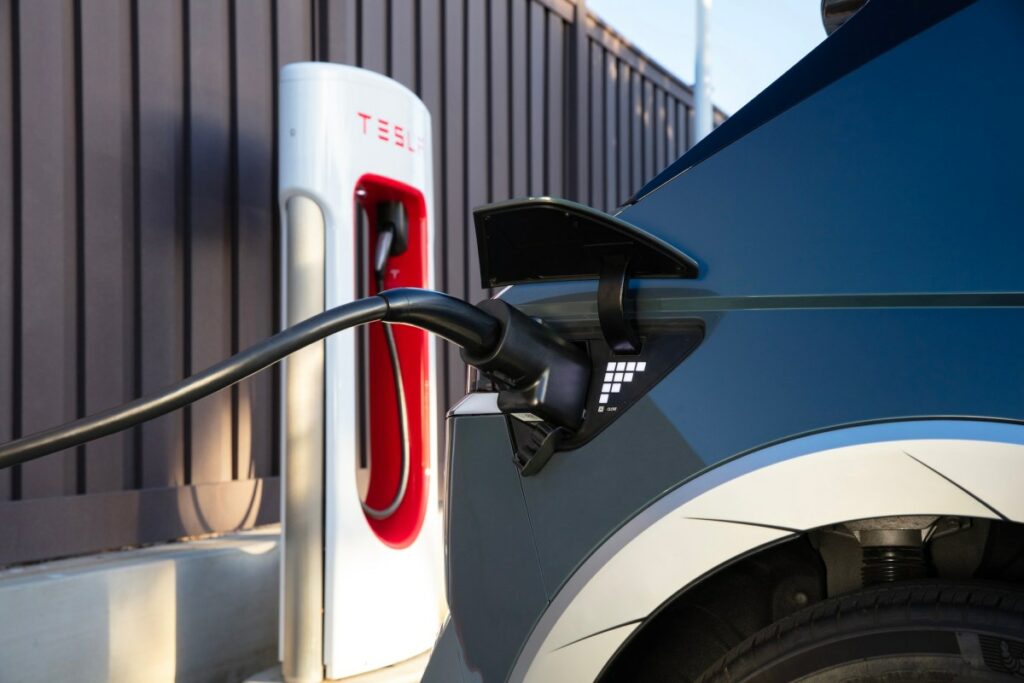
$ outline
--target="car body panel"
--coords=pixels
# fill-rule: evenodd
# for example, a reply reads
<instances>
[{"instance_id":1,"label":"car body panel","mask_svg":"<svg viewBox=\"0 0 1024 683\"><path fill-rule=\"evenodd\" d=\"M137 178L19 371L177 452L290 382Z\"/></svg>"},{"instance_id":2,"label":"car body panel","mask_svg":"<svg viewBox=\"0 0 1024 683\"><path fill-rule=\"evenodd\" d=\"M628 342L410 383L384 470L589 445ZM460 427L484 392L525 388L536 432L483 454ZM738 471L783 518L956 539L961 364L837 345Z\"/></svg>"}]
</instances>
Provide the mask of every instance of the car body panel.
<instances>
[{"instance_id":1,"label":"car body panel","mask_svg":"<svg viewBox=\"0 0 1024 683\"><path fill-rule=\"evenodd\" d=\"M1024 5L1014 0L981 0L844 77L623 210L619 216L678 247L699 261L701 276L693 285L715 296L1021 291L1023 280L1018 258L1024 250L1024 233L1019 228L1024 209L1019 166L1024 153L1024 137L1018 133L1024 90L1018 86L1020 65L1024 63ZM978 118L964 110L975 107ZM984 50L976 45L984 35Z\"/></svg>"},{"instance_id":2,"label":"car body panel","mask_svg":"<svg viewBox=\"0 0 1024 683\"><path fill-rule=\"evenodd\" d=\"M449 463L449 497L447 502L448 600L458 638L464 653L465 664L489 680L504 679L509 663L521 647L523 634L529 630L547 604L531 528L505 425L505 417L500 415L450 417L449 433L453 451Z\"/></svg>"},{"instance_id":3,"label":"car body panel","mask_svg":"<svg viewBox=\"0 0 1024 683\"><path fill-rule=\"evenodd\" d=\"M776 445L874 423L937 425L949 417L993 426L1024 421L1024 200L1020 167L1024 146L1018 122L1024 99L1018 76L1024 60L1024 4L1016 0L960 2L956 11L818 88L677 174L665 177L619 216L696 258L701 270L697 280L634 280L639 328L655 320L692 320L704 325L704 341L652 389L624 408L606 430L578 449L557 453L537 476L519 477L512 464L506 417L452 415L450 514L449 559L452 620L468 680L498 681L525 678L560 604L576 596L570 588L616 536L675 492ZM504 300L566 334L596 322L595 284L591 281L515 285L500 294ZM635 613L583 621L564 635L586 649L576 650L562 637L543 646L558 677L576 660L582 681L632 630L616 618L640 619L683 585L676 586ZM873 12L855 16L807 59L843 59L840 34L886 32L883 3L868 3ZM931 467L967 481L977 474L969 450L935 457ZM734 519L720 524L749 527L770 544L789 532ZM727 560L710 552L701 566L710 571ZM706 521L679 543L698 543ZM1002 492L997 509L1010 505L1013 493ZM935 477L919 465L913 477Z\"/></svg>"},{"instance_id":4,"label":"car body panel","mask_svg":"<svg viewBox=\"0 0 1024 683\"><path fill-rule=\"evenodd\" d=\"M705 340L696 351L597 438L579 449L555 455L540 476L522 479L549 598L599 542L655 497L711 465L778 440L846 424L927 416L982 416L1011 419L1024 419L1024 312L1017 308L759 310L703 313L708 322Z\"/></svg>"}]
</instances>

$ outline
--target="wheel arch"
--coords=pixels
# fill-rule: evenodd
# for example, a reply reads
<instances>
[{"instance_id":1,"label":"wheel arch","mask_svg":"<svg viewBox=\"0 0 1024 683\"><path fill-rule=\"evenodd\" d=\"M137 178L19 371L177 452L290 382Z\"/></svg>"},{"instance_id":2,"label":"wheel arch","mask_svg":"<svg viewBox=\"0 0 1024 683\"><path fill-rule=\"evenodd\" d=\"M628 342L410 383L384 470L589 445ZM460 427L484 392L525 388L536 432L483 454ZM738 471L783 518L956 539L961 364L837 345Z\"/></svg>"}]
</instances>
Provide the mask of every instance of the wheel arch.
<instances>
[{"instance_id":1,"label":"wheel arch","mask_svg":"<svg viewBox=\"0 0 1024 683\"><path fill-rule=\"evenodd\" d=\"M594 680L640 624L666 604L701 585L725 567L817 528L856 519L913 514L934 514L1024 522L1024 500L1014 492L1024 487L1024 424L980 419L914 419L849 426L789 439L728 460L681 484L650 504L602 543L567 581L541 617L520 653L509 680Z\"/></svg>"}]
</instances>

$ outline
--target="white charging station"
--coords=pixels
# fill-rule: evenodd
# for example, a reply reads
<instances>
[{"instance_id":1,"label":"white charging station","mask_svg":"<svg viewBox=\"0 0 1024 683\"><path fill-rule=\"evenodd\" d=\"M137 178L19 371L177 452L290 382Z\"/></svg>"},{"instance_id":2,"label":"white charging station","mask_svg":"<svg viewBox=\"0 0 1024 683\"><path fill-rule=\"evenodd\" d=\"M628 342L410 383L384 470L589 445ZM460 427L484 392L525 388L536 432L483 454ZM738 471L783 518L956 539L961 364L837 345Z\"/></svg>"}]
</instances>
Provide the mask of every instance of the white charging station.
<instances>
[{"instance_id":1,"label":"white charging station","mask_svg":"<svg viewBox=\"0 0 1024 683\"><path fill-rule=\"evenodd\" d=\"M285 547L282 553L282 655L288 680L316 680L315 670L289 667L288 657L316 659L317 615L312 605L292 606L288 600L322 601L322 672L328 680L348 676L407 660L431 647L444 614L440 512L438 508L434 344L417 328L394 326L405 386L412 460L406 497L388 519L372 519L363 510L361 500L380 507L390 500L397 486L400 449L395 431L396 397L379 322L366 331L350 330L329 337L318 356L293 356L285 365L283 450ZM433 287L433 188L429 110L410 90L385 76L353 67L322 63L299 63L286 66L280 74L280 201L283 231L283 325L375 292L371 262L376 230L373 207L381 201L401 202L408 217L408 251L388 262L385 286ZM307 499L317 495L317 450L322 453L322 529L318 530L317 508ZM315 542L322 538L322 598L318 596Z\"/></svg>"}]
</instances>

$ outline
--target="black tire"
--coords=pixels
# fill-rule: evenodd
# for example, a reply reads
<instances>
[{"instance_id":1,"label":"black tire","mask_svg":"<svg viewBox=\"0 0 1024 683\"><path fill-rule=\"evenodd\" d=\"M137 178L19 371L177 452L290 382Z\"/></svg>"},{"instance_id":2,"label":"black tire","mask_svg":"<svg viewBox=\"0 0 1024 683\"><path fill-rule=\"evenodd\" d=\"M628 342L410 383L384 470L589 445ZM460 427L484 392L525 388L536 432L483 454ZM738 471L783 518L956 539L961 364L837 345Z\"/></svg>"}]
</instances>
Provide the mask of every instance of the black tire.
<instances>
[{"instance_id":1,"label":"black tire","mask_svg":"<svg viewBox=\"0 0 1024 683\"><path fill-rule=\"evenodd\" d=\"M828 600L816 604L768 626L740 643L703 673L696 683L788 683L795 681L818 683L884 681L992 681L1021 683L1024 679L1024 594L1019 590L984 585L916 582L883 586Z\"/></svg>"}]
</instances>

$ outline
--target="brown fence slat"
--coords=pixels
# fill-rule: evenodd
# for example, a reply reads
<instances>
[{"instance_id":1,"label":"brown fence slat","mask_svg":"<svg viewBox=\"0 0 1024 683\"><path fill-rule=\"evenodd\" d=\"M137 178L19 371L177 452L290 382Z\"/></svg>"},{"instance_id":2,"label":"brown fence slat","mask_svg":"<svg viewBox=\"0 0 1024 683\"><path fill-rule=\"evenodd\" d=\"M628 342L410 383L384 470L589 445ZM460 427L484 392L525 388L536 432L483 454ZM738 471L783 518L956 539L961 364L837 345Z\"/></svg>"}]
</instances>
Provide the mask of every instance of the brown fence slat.
<instances>
[{"instance_id":1,"label":"brown fence slat","mask_svg":"<svg viewBox=\"0 0 1024 683\"><path fill-rule=\"evenodd\" d=\"M415 91L417 86L416 79L418 48L416 30L416 4L414 0L404 2L392 3L390 21L390 51L391 77L403 84L411 90Z\"/></svg>"},{"instance_id":2,"label":"brown fence slat","mask_svg":"<svg viewBox=\"0 0 1024 683\"><path fill-rule=\"evenodd\" d=\"M575 3L579 0L532 0L530 1L542 6L548 10L565 21L572 21Z\"/></svg>"},{"instance_id":3,"label":"brown fence slat","mask_svg":"<svg viewBox=\"0 0 1024 683\"><path fill-rule=\"evenodd\" d=\"M357 7L360 0L326 0L326 25L325 29L327 45L326 49L327 59L332 62L354 65L358 62L358 34ZM280 7L280 0L275 0Z\"/></svg>"},{"instance_id":4,"label":"brown fence slat","mask_svg":"<svg viewBox=\"0 0 1024 683\"><path fill-rule=\"evenodd\" d=\"M685 110L685 106L678 100L672 97L673 106L670 110L670 122L672 129L672 133L670 143L670 161L677 159L685 151L686 145L686 129L681 120L681 115Z\"/></svg>"},{"instance_id":5,"label":"brown fence slat","mask_svg":"<svg viewBox=\"0 0 1024 683\"><path fill-rule=\"evenodd\" d=\"M182 377L184 373L184 270L183 157L184 127L181 97L184 82L182 49L184 44L182 11L177 0L138 3L137 29L138 79L137 89L138 127L138 184L137 207L139 297L138 343L140 351L138 389L141 394L152 392ZM139 451L142 487L150 487L185 484L183 412L176 412L141 425L137 445Z\"/></svg>"},{"instance_id":6,"label":"brown fence slat","mask_svg":"<svg viewBox=\"0 0 1024 683\"><path fill-rule=\"evenodd\" d=\"M683 156L689 148L693 146L693 118L692 114L693 110L683 103L682 105L676 107L676 128L679 132L677 138L679 142L679 150L675 157L678 158Z\"/></svg>"},{"instance_id":7,"label":"brown fence slat","mask_svg":"<svg viewBox=\"0 0 1024 683\"><path fill-rule=\"evenodd\" d=\"M242 349L272 334L277 310L273 281L278 264L275 258L273 222L268 200L276 193L273 170L274 108L274 86L273 41L270 1L262 0L235 4L236 62L235 148L237 175L235 195L237 230L236 245L237 273L236 300L233 309L237 327L236 347ZM273 427L275 412L273 377L270 372L263 372L237 385L236 478L245 479L270 475L275 444Z\"/></svg>"},{"instance_id":8,"label":"brown fence slat","mask_svg":"<svg viewBox=\"0 0 1024 683\"><path fill-rule=\"evenodd\" d=\"M468 2L466 9L466 47L468 54L477 56L467 60L466 69L466 168L475 170L466 174L466 201L463 208L462 229L465 236L465 251L463 258L466 264L467 300L476 301L484 296L477 264L477 243L472 217L472 208L488 203L490 189L490 172L493 165L490 150L489 120L490 116L488 85L488 45L487 6L485 2Z\"/></svg>"},{"instance_id":9,"label":"brown fence slat","mask_svg":"<svg viewBox=\"0 0 1024 683\"><path fill-rule=\"evenodd\" d=\"M546 172L547 182L543 193L558 196L566 196L565 152L567 144L567 129L565 117L566 76L567 72L566 53L566 34L564 21L557 14L548 13L547 38L546 139Z\"/></svg>"},{"instance_id":10,"label":"brown fence slat","mask_svg":"<svg viewBox=\"0 0 1024 683\"><path fill-rule=\"evenodd\" d=\"M547 44L546 39L546 12L543 6L531 1L529 11L529 46L528 50L529 68L529 89L528 93L529 111L529 191L531 195L545 194L547 182L545 175L547 154L545 128L546 124L545 89L546 61Z\"/></svg>"},{"instance_id":11,"label":"brown fence slat","mask_svg":"<svg viewBox=\"0 0 1024 683\"><path fill-rule=\"evenodd\" d=\"M14 365L14 337L20 333L15 328L14 308L16 292L15 271L14 207L15 175L13 152L17 133L14 129L14 66L12 62L12 49L13 29L10 3L0 3L0 442L4 442L14 437L13 420L15 402ZM11 498L11 470L0 470L0 503Z\"/></svg>"},{"instance_id":12,"label":"brown fence slat","mask_svg":"<svg viewBox=\"0 0 1024 683\"><path fill-rule=\"evenodd\" d=\"M591 116L590 99L590 43L587 30L587 12L585 0L576 0L572 18L565 27L567 64L566 77L569 85L564 96L566 115L563 125L567 136L565 171L569 198L584 203L589 201L591 150L589 129Z\"/></svg>"},{"instance_id":13,"label":"brown fence slat","mask_svg":"<svg viewBox=\"0 0 1024 683\"><path fill-rule=\"evenodd\" d=\"M359 42L361 46L360 66L381 73L387 73L388 67L388 20L387 13L388 3L377 0L361 1L361 18Z\"/></svg>"},{"instance_id":14,"label":"brown fence slat","mask_svg":"<svg viewBox=\"0 0 1024 683\"><path fill-rule=\"evenodd\" d=\"M299 2L284 0L275 0L276 37L277 45L278 67L297 61L308 61L314 58L313 52L312 35L314 31L312 9L310 2Z\"/></svg>"},{"instance_id":15,"label":"brown fence slat","mask_svg":"<svg viewBox=\"0 0 1024 683\"><path fill-rule=\"evenodd\" d=\"M634 190L654 176L656 170L654 137L656 122L656 116L653 84L648 80L644 79L642 83L643 92L642 135L643 141L642 150L643 160L641 181Z\"/></svg>"},{"instance_id":16,"label":"brown fence slat","mask_svg":"<svg viewBox=\"0 0 1024 683\"><path fill-rule=\"evenodd\" d=\"M20 142L23 152L19 171L21 182L21 276L22 350L21 379L22 433L30 433L76 417L78 353L76 302L78 294L76 215L76 173L74 31L72 5L46 2L19 3L20 63ZM67 451L22 466L22 492L25 498L74 494L76 487L75 453Z\"/></svg>"},{"instance_id":17,"label":"brown fence slat","mask_svg":"<svg viewBox=\"0 0 1024 683\"><path fill-rule=\"evenodd\" d=\"M630 196L632 183L632 172L631 168L633 149L631 142L632 103L631 90L632 71L625 62L619 61L618 66L618 90L616 98L618 106L618 186L614 201L616 205L620 205Z\"/></svg>"},{"instance_id":18,"label":"brown fence slat","mask_svg":"<svg viewBox=\"0 0 1024 683\"><path fill-rule=\"evenodd\" d=\"M528 11L531 0L510 0L510 28L511 58L510 72L511 98L511 130L512 136L511 155L512 197L523 197L529 193L529 164L530 160L529 115L529 73L527 67L529 56L529 42Z\"/></svg>"},{"instance_id":19,"label":"brown fence slat","mask_svg":"<svg viewBox=\"0 0 1024 683\"><path fill-rule=\"evenodd\" d=\"M465 69L463 43L464 39L464 3L460 0L446 0L444 5L443 50L444 88L444 136L442 144L445 156L442 176L438 179L444 190L443 227L446 237L446 252L447 292L463 299L466 294L466 270L469 265L465 261L465 229L462 224L466 201L465 196ZM457 350L451 345L446 345L447 367L447 400L454 402L465 393L465 369Z\"/></svg>"},{"instance_id":20,"label":"brown fence slat","mask_svg":"<svg viewBox=\"0 0 1024 683\"><path fill-rule=\"evenodd\" d=\"M619 137L618 126L619 100L618 77L619 71L617 59L613 55L602 48L604 65L605 131L603 143L605 152L605 207L607 211L617 206L620 194L619 189Z\"/></svg>"},{"instance_id":21,"label":"brown fence slat","mask_svg":"<svg viewBox=\"0 0 1024 683\"><path fill-rule=\"evenodd\" d=\"M663 90L660 90L660 102L657 113L658 119L657 124L658 130L662 131L662 141L659 148L658 158L660 162L657 168L658 173L662 172L667 166L676 160L672 153L676 142L675 138L676 132L676 107L675 100Z\"/></svg>"},{"instance_id":22,"label":"brown fence slat","mask_svg":"<svg viewBox=\"0 0 1024 683\"><path fill-rule=\"evenodd\" d=\"M655 116L653 142L655 148L654 173L660 172L666 165L666 142L668 138L667 125L667 112L666 95L664 90L657 88L655 91Z\"/></svg>"},{"instance_id":23,"label":"brown fence slat","mask_svg":"<svg viewBox=\"0 0 1024 683\"><path fill-rule=\"evenodd\" d=\"M231 103L228 5L223 3L192 2L189 7L188 132L188 215L190 256L190 362L187 373L197 372L229 356L231 352L231 288L232 256L230 246L230 113ZM224 481L231 478L232 428L231 394L224 390L199 401L190 407L191 484Z\"/></svg>"},{"instance_id":24,"label":"brown fence slat","mask_svg":"<svg viewBox=\"0 0 1024 683\"><path fill-rule=\"evenodd\" d=\"M490 99L489 113L490 127L490 147L488 164L491 172L490 201L504 200L512 196L510 155L511 150L510 94L509 65L510 43L509 0L490 0L489 13L489 52L490 72L488 76Z\"/></svg>"},{"instance_id":25,"label":"brown fence slat","mask_svg":"<svg viewBox=\"0 0 1024 683\"><path fill-rule=\"evenodd\" d=\"M82 275L84 313L84 408L87 415L131 399L133 389L134 241L133 237L134 203L132 57L130 7L119 0L96 0L81 16L81 98ZM85 491L98 492L130 488L135 480L131 436L121 432L85 446Z\"/></svg>"},{"instance_id":26,"label":"brown fence slat","mask_svg":"<svg viewBox=\"0 0 1024 683\"><path fill-rule=\"evenodd\" d=\"M638 71L633 71L631 75L630 94L630 118L629 147L631 154L629 182L623 200L628 199L644 182L643 162L643 120L644 112L643 108L642 77Z\"/></svg>"},{"instance_id":27,"label":"brown fence slat","mask_svg":"<svg viewBox=\"0 0 1024 683\"><path fill-rule=\"evenodd\" d=\"M589 72L590 95L589 100L589 113L591 118L588 143L590 147L589 166L589 204L601 210L607 209L605 174L606 167L605 128L605 87L607 79L604 62L604 50L593 41L588 41L590 65Z\"/></svg>"}]
</instances>

